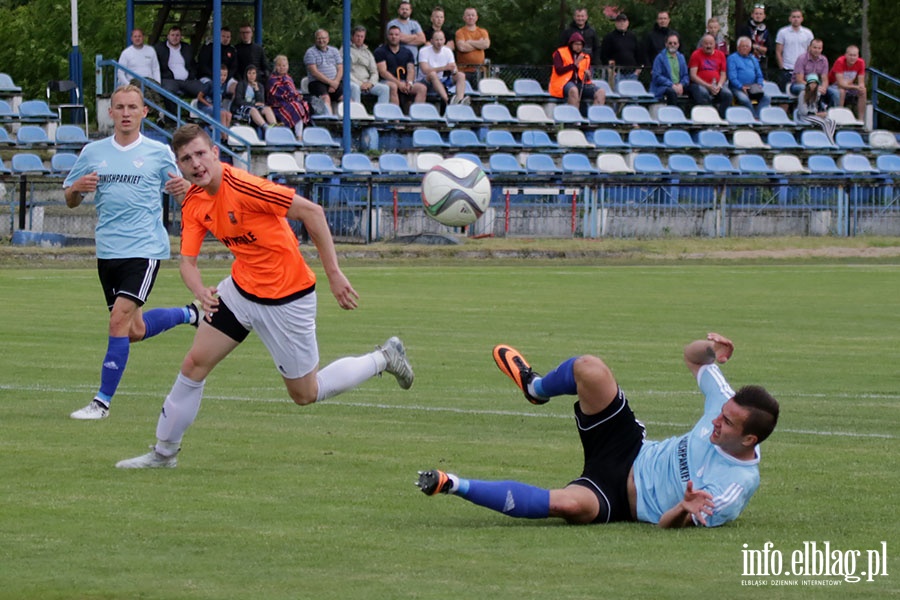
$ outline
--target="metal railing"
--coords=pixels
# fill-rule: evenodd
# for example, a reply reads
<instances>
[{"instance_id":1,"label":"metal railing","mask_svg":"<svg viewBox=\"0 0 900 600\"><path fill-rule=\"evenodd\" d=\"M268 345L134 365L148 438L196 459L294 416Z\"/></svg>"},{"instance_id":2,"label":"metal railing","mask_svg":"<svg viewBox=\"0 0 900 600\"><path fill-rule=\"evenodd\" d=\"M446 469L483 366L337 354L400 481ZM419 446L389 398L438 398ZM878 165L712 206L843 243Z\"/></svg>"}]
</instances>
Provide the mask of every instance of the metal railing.
<instances>
[{"instance_id":1,"label":"metal railing","mask_svg":"<svg viewBox=\"0 0 900 600\"><path fill-rule=\"evenodd\" d=\"M866 70L870 74L872 85L871 100L873 111L873 128L895 128L900 122L900 80L881 71L870 67ZM889 120L889 124L882 122L881 117L885 117L885 120Z\"/></svg>"}]
</instances>

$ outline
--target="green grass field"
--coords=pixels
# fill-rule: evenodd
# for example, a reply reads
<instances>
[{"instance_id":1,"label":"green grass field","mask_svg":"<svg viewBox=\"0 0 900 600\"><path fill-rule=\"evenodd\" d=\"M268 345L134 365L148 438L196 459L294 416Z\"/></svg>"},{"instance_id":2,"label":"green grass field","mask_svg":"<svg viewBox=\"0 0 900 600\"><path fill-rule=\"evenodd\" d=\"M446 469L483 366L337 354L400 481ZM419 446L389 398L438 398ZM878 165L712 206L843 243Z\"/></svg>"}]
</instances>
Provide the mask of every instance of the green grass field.
<instances>
[{"instance_id":1,"label":"green grass field","mask_svg":"<svg viewBox=\"0 0 900 600\"><path fill-rule=\"evenodd\" d=\"M87 403L98 383L107 319L94 269L9 269L0 271L0 466L0 598L178 599L609 598L800 598L824 596L844 599L900 596L900 532L897 503L900 444L900 266L888 264L671 264L655 266L488 266L460 261L459 265L352 266L345 270L363 298L357 312L340 312L323 283L319 291L319 343L322 362L367 351L394 333L404 338L417 378L406 393L389 376L322 404L300 408L289 402L268 354L253 335L209 377L200 416L188 432L176 470L125 472L113 468L116 461L143 453L153 440L157 415L194 332L187 326L133 347L127 372L106 422L75 422L67 414ZM573 527L558 521L515 520L451 497L426 498L413 485L417 469L440 467L474 478L517 479L545 487L560 486L580 474L581 453L567 398L534 408L492 364L491 347L502 340L521 349L539 372L576 353L594 353L607 358L652 439L686 432L699 416L702 399L681 359L682 346L711 329L735 339L736 357L723 368L733 386L761 382L783 404L779 428L762 449L762 486L739 521L715 530L662 531L645 524ZM809 541L845 552L861 550L857 573L866 569L866 551L887 545L887 575L851 584L838 577L744 577L742 552L772 542L790 568L790 555ZM164 266L149 305L182 304L188 299L173 263ZM841 580L833 587L773 587L778 580ZM227 272L219 267L205 271L209 283ZM747 580L769 583L765 588L745 586Z\"/></svg>"}]
</instances>

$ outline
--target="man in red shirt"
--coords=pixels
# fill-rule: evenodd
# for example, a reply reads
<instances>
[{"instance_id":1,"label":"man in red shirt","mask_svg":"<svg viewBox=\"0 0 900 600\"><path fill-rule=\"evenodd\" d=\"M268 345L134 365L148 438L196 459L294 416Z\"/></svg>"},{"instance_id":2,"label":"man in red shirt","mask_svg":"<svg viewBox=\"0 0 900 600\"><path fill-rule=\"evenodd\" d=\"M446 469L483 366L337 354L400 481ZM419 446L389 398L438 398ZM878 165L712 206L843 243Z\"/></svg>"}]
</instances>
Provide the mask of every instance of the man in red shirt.
<instances>
[{"instance_id":1,"label":"man in red shirt","mask_svg":"<svg viewBox=\"0 0 900 600\"><path fill-rule=\"evenodd\" d=\"M727 60L724 54L716 48L716 42L712 35L705 35L701 38L700 47L692 53L688 63L690 82L690 92L695 104L711 105L715 103L720 115L724 118L726 109L731 106L733 97L731 92L725 84L727 69Z\"/></svg>"},{"instance_id":2,"label":"man in red shirt","mask_svg":"<svg viewBox=\"0 0 900 600\"><path fill-rule=\"evenodd\" d=\"M156 431L157 442L150 453L116 463L118 468L175 468L182 437L197 415L207 375L254 330L268 350L293 402L302 406L340 394L385 371L395 376L402 389L411 387L415 375L406 358L404 344L394 336L374 351L361 356L341 358L320 370L316 334L316 276L304 260L287 218L301 221L316 247L332 293L343 310L355 310L359 296L342 272L322 207L297 195L290 189L220 162L218 150L203 129L193 124L180 127L173 135L172 146L185 181L183 187L181 265L181 278L199 301L205 314L172 388L164 403ZM235 255L230 275L214 287L204 284L198 265L198 254L208 231L218 239Z\"/></svg>"},{"instance_id":3,"label":"man in red shirt","mask_svg":"<svg viewBox=\"0 0 900 600\"><path fill-rule=\"evenodd\" d=\"M865 62L859 55L859 48L854 45L849 45L846 50L845 54L836 60L829 73L829 91L834 98L836 94L839 98L838 106L845 106L847 100L856 97L857 101L857 115L859 119L864 120L867 101L867 91L865 85L865 78L866 66Z\"/></svg>"}]
</instances>

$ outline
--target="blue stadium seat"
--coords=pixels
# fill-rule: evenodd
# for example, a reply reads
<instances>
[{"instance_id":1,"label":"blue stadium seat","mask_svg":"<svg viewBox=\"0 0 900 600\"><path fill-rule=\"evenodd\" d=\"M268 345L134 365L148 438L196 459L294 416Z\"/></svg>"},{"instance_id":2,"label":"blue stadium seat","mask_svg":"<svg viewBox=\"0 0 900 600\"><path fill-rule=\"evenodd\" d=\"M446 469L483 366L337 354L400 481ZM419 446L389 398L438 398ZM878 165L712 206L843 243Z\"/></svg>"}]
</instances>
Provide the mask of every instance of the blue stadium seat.
<instances>
[{"instance_id":1,"label":"blue stadium seat","mask_svg":"<svg viewBox=\"0 0 900 600\"><path fill-rule=\"evenodd\" d=\"M751 110L744 106L731 106L726 109L725 118L729 125L734 127L753 126L757 126L761 124L755 117Z\"/></svg>"},{"instance_id":2,"label":"blue stadium seat","mask_svg":"<svg viewBox=\"0 0 900 600\"><path fill-rule=\"evenodd\" d=\"M607 81L603 79L598 79L593 82L596 87L603 90L607 101L617 101L622 97L616 92L615 92Z\"/></svg>"},{"instance_id":3,"label":"blue stadium seat","mask_svg":"<svg viewBox=\"0 0 900 600\"><path fill-rule=\"evenodd\" d=\"M763 156L752 154L742 154L737 157L739 172L746 174L770 174L774 172L772 168L767 164Z\"/></svg>"},{"instance_id":4,"label":"blue stadium seat","mask_svg":"<svg viewBox=\"0 0 900 600\"><path fill-rule=\"evenodd\" d=\"M842 156L839 162L840 166L845 172L849 173L862 174L860 175L876 173L880 171L872 165L867 157L859 154L849 154L849 153Z\"/></svg>"},{"instance_id":5,"label":"blue stadium seat","mask_svg":"<svg viewBox=\"0 0 900 600\"><path fill-rule=\"evenodd\" d=\"M6 73L0 73L0 93L7 94L19 94L22 92L22 88L14 83L12 77Z\"/></svg>"},{"instance_id":6,"label":"blue stadium seat","mask_svg":"<svg viewBox=\"0 0 900 600\"><path fill-rule=\"evenodd\" d=\"M42 100L30 100L22 102L19 106L19 117L22 122L45 122L58 120L58 114L50 110L48 104Z\"/></svg>"},{"instance_id":7,"label":"blue stadium seat","mask_svg":"<svg viewBox=\"0 0 900 600\"><path fill-rule=\"evenodd\" d=\"M641 82L636 80L621 80L616 87L616 91L623 101L648 103L655 102L655 97L649 93Z\"/></svg>"},{"instance_id":8,"label":"blue stadium seat","mask_svg":"<svg viewBox=\"0 0 900 600\"><path fill-rule=\"evenodd\" d=\"M5 100L0 100L0 123L8 123L17 121L19 117L18 114L14 112L9 103Z\"/></svg>"},{"instance_id":9,"label":"blue stadium seat","mask_svg":"<svg viewBox=\"0 0 900 600\"><path fill-rule=\"evenodd\" d=\"M70 153L56 153L51 158L50 170L52 174L63 175L67 174L74 165L77 159L77 155Z\"/></svg>"},{"instance_id":10,"label":"blue stadium seat","mask_svg":"<svg viewBox=\"0 0 900 600\"><path fill-rule=\"evenodd\" d=\"M593 140L596 147L606 150L614 150L631 149L630 144L626 142L621 138L621 134L617 131L612 129L595 129Z\"/></svg>"},{"instance_id":11,"label":"blue stadium seat","mask_svg":"<svg viewBox=\"0 0 900 600\"><path fill-rule=\"evenodd\" d=\"M311 175L316 174L338 174L342 172L342 168L335 163L331 156L327 154L315 152L311 152L306 155L305 160L305 169L307 173Z\"/></svg>"},{"instance_id":12,"label":"blue stadium seat","mask_svg":"<svg viewBox=\"0 0 900 600\"><path fill-rule=\"evenodd\" d=\"M669 169L674 173L693 174L699 174L704 172L703 168L699 166L693 156L686 154L673 154L669 157L668 164Z\"/></svg>"},{"instance_id":13,"label":"blue stadium seat","mask_svg":"<svg viewBox=\"0 0 900 600\"><path fill-rule=\"evenodd\" d=\"M0 127L0 145L10 146L15 144L15 140L12 139L7 131L4 127Z\"/></svg>"},{"instance_id":14,"label":"blue stadium seat","mask_svg":"<svg viewBox=\"0 0 900 600\"><path fill-rule=\"evenodd\" d=\"M0 159L0 174L9 174L12 172L11 171L1 158Z\"/></svg>"},{"instance_id":15,"label":"blue stadium seat","mask_svg":"<svg viewBox=\"0 0 900 600\"><path fill-rule=\"evenodd\" d=\"M812 173L818 174L835 175L843 175L844 171L839 167L837 165L832 157L827 155L813 155L808 158L808 167Z\"/></svg>"},{"instance_id":16,"label":"blue stadium seat","mask_svg":"<svg viewBox=\"0 0 900 600\"><path fill-rule=\"evenodd\" d=\"M772 130L767 136L767 143L772 149L779 150L797 150L802 149L802 147L791 132L783 130Z\"/></svg>"},{"instance_id":17,"label":"blue stadium seat","mask_svg":"<svg viewBox=\"0 0 900 600\"><path fill-rule=\"evenodd\" d=\"M704 157L703 164L705 170L710 173L721 174L734 174L738 173L738 169L735 168L727 156L720 154L710 154Z\"/></svg>"},{"instance_id":18,"label":"blue stadium seat","mask_svg":"<svg viewBox=\"0 0 900 600\"><path fill-rule=\"evenodd\" d=\"M292 129L288 127L283 127L278 126L274 127L270 127L265 130L265 141L267 146L272 147L296 148L302 145L296 138Z\"/></svg>"},{"instance_id":19,"label":"blue stadium seat","mask_svg":"<svg viewBox=\"0 0 900 600\"><path fill-rule=\"evenodd\" d=\"M638 105L628 105L622 108L622 119L626 124L642 126L643 125L659 125L659 122L653 119L646 107ZM619 83L626 83L624 80Z\"/></svg>"},{"instance_id":20,"label":"blue stadium seat","mask_svg":"<svg viewBox=\"0 0 900 600\"><path fill-rule=\"evenodd\" d=\"M488 147L519 149L521 145L514 137L510 131L497 129L499 130L489 130L486 135L485 144Z\"/></svg>"},{"instance_id":21,"label":"blue stadium seat","mask_svg":"<svg viewBox=\"0 0 900 600\"><path fill-rule=\"evenodd\" d=\"M490 171L495 174L520 174L525 173L525 169L519 163L514 155L507 153L492 153L489 160Z\"/></svg>"},{"instance_id":22,"label":"blue stadium seat","mask_svg":"<svg viewBox=\"0 0 900 600\"><path fill-rule=\"evenodd\" d=\"M378 167L373 166L372 162L367 155L360 153L349 153L343 155L341 161L341 167L344 173L365 174L377 174L379 171Z\"/></svg>"},{"instance_id":23,"label":"blue stadium seat","mask_svg":"<svg viewBox=\"0 0 900 600\"><path fill-rule=\"evenodd\" d=\"M697 141L701 148L707 150L734 150L734 146L729 142L722 131L710 129L700 130L697 137Z\"/></svg>"},{"instance_id":24,"label":"blue stadium seat","mask_svg":"<svg viewBox=\"0 0 900 600\"><path fill-rule=\"evenodd\" d=\"M555 105L553 109L553 119L556 124L561 125L581 125L584 121L578 107L568 104Z\"/></svg>"},{"instance_id":25,"label":"blue stadium seat","mask_svg":"<svg viewBox=\"0 0 900 600\"><path fill-rule=\"evenodd\" d=\"M808 150L836 150L837 146L831 143L825 133L820 130L804 130L801 134L801 145Z\"/></svg>"},{"instance_id":26,"label":"blue stadium seat","mask_svg":"<svg viewBox=\"0 0 900 600\"><path fill-rule=\"evenodd\" d=\"M667 174L671 173L670 169L666 168L658 155L650 153L640 153L633 156L633 167L638 174Z\"/></svg>"},{"instance_id":27,"label":"blue stadium seat","mask_svg":"<svg viewBox=\"0 0 900 600\"><path fill-rule=\"evenodd\" d=\"M621 125L625 123L617 116L615 112L610 106L602 105L592 105L588 107L588 119L589 123L597 125Z\"/></svg>"},{"instance_id":28,"label":"blue stadium seat","mask_svg":"<svg viewBox=\"0 0 900 600\"><path fill-rule=\"evenodd\" d=\"M760 122L764 125L794 128L796 125L790 118L786 112L781 108L777 106L770 106L760 109Z\"/></svg>"},{"instance_id":29,"label":"blue stadium seat","mask_svg":"<svg viewBox=\"0 0 900 600\"><path fill-rule=\"evenodd\" d=\"M562 173L562 169L558 167L552 157L546 154L535 153L529 155L526 159L526 169L528 173L545 175Z\"/></svg>"},{"instance_id":30,"label":"blue stadium seat","mask_svg":"<svg viewBox=\"0 0 900 600\"><path fill-rule=\"evenodd\" d=\"M395 153L384 153L379 156L379 168L382 173L406 174L412 172L405 156Z\"/></svg>"},{"instance_id":31,"label":"blue stadium seat","mask_svg":"<svg viewBox=\"0 0 900 600\"><path fill-rule=\"evenodd\" d=\"M876 159L876 165L879 171L883 173L896 174L900 173L900 156L891 154L878 155Z\"/></svg>"},{"instance_id":32,"label":"blue stadium seat","mask_svg":"<svg viewBox=\"0 0 900 600\"><path fill-rule=\"evenodd\" d=\"M45 174L50 171L44 165L40 157L32 153L18 153L13 156L11 162L11 171L16 174L31 173L38 173Z\"/></svg>"},{"instance_id":33,"label":"blue stadium seat","mask_svg":"<svg viewBox=\"0 0 900 600\"><path fill-rule=\"evenodd\" d=\"M417 148L448 148L449 144L443 140L439 132L436 130L428 128L418 128L413 133L413 146Z\"/></svg>"},{"instance_id":34,"label":"blue stadium seat","mask_svg":"<svg viewBox=\"0 0 900 600\"><path fill-rule=\"evenodd\" d=\"M522 147L529 149L558 149L559 147L557 143L551 140L546 132L541 130L527 130L522 132L521 137Z\"/></svg>"},{"instance_id":35,"label":"blue stadium seat","mask_svg":"<svg viewBox=\"0 0 900 600\"><path fill-rule=\"evenodd\" d=\"M838 147L845 150L861 151L869 149L869 145L864 140L858 131L850 130L838 130L835 135L835 140Z\"/></svg>"},{"instance_id":36,"label":"blue stadium seat","mask_svg":"<svg viewBox=\"0 0 900 600\"><path fill-rule=\"evenodd\" d=\"M477 116L471 106L462 104L449 104L445 110L445 117L450 124L479 124L483 123L483 119Z\"/></svg>"},{"instance_id":37,"label":"blue stadium seat","mask_svg":"<svg viewBox=\"0 0 900 600\"><path fill-rule=\"evenodd\" d=\"M483 163L479 156L472 153L461 152L455 154L454 157L464 159L470 161L478 166L487 173L489 170Z\"/></svg>"},{"instance_id":38,"label":"blue stadium seat","mask_svg":"<svg viewBox=\"0 0 900 600\"><path fill-rule=\"evenodd\" d=\"M409 116L404 115L400 107L390 103L383 103L379 104L375 104L373 112L376 121L391 122L407 122L411 120Z\"/></svg>"},{"instance_id":39,"label":"blue stadium seat","mask_svg":"<svg viewBox=\"0 0 900 600\"><path fill-rule=\"evenodd\" d=\"M484 148L485 144L479 140L477 136L473 131L466 129L454 129L449 132L449 143L452 148Z\"/></svg>"},{"instance_id":40,"label":"blue stadium seat","mask_svg":"<svg viewBox=\"0 0 900 600\"><path fill-rule=\"evenodd\" d=\"M661 106L657 112L657 119L661 124L674 125L690 125L691 121L687 118L681 108L677 106Z\"/></svg>"},{"instance_id":41,"label":"blue stadium seat","mask_svg":"<svg viewBox=\"0 0 900 600\"><path fill-rule=\"evenodd\" d=\"M587 155L580 153L567 153L562 156L561 165L564 172L568 174L594 174L599 173L594 166Z\"/></svg>"},{"instance_id":42,"label":"blue stadium seat","mask_svg":"<svg viewBox=\"0 0 900 600\"><path fill-rule=\"evenodd\" d=\"M17 144L20 146L49 146L51 142L43 128L36 125L22 125L17 132Z\"/></svg>"},{"instance_id":43,"label":"blue stadium seat","mask_svg":"<svg viewBox=\"0 0 900 600\"><path fill-rule=\"evenodd\" d=\"M447 120L439 114L438 110L434 105L427 103L415 103L410 105L409 110L409 115L412 121L417 122L446 124Z\"/></svg>"},{"instance_id":44,"label":"blue stadium seat","mask_svg":"<svg viewBox=\"0 0 900 600\"><path fill-rule=\"evenodd\" d=\"M486 104L481 107L481 117L486 123L497 124L518 124L518 119L512 116L508 109L505 105L496 103L492 104Z\"/></svg>"},{"instance_id":45,"label":"blue stadium seat","mask_svg":"<svg viewBox=\"0 0 900 600\"><path fill-rule=\"evenodd\" d=\"M697 149L700 147L693 139L687 131L678 129L667 129L663 135L663 143L667 148L674 149Z\"/></svg>"},{"instance_id":46,"label":"blue stadium seat","mask_svg":"<svg viewBox=\"0 0 900 600\"><path fill-rule=\"evenodd\" d=\"M521 79L516 79L513 83L513 91L517 96L524 97L531 99L547 99L551 98L549 92L543 89L538 81L534 79L523 78Z\"/></svg>"},{"instance_id":47,"label":"blue stadium seat","mask_svg":"<svg viewBox=\"0 0 900 600\"><path fill-rule=\"evenodd\" d=\"M642 129L635 129L628 132L628 142L633 149L662 149L666 147L662 144L661 144L654 133L648 130Z\"/></svg>"},{"instance_id":48,"label":"blue stadium seat","mask_svg":"<svg viewBox=\"0 0 900 600\"><path fill-rule=\"evenodd\" d=\"M788 94L778 86L778 84L772 81L764 80L763 85L763 91L770 99L772 105L781 104L788 104L795 100L792 96Z\"/></svg>"},{"instance_id":49,"label":"blue stadium seat","mask_svg":"<svg viewBox=\"0 0 900 600\"><path fill-rule=\"evenodd\" d=\"M82 127L74 125L63 124L59 125L55 133L55 142L58 147L62 147L76 149L80 149L90 141Z\"/></svg>"},{"instance_id":50,"label":"blue stadium seat","mask_svg":"<svg viewBox=\"0 0 900 600\"><path fill-rule=\"evenodd\" d=\"M302 142L304 147L340 147L340 143L334 140L327 129L319 127L305 127L302 133ZM270 128L266 131L271 131L279 128Z\"/></svg>"}]
</instances>

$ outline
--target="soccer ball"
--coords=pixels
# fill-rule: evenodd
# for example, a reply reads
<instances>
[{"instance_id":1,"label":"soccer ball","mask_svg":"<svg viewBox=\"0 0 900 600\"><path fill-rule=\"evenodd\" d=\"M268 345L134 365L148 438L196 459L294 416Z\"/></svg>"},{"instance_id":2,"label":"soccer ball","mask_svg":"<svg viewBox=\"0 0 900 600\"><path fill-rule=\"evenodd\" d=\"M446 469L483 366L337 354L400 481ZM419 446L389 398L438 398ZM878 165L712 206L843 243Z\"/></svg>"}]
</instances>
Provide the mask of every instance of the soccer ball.
<instances>
[{"instance_id":1,"label":"soccer ball","mask_svg":"<svg viewBox=\"0 0 900 600\"><path fill-rule=\"evenodd\" d=\"M456 227L469 225L477 220L489 206L491 193L490 182L483 170L473 162L460 158L451 158L442 161L430 169L424 176L421 186L421 197L426 213L437 221L448 226Z\"/></svg>"}]
</instances>

